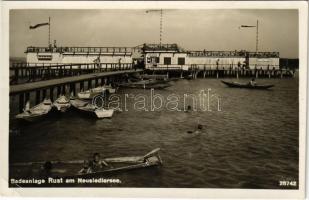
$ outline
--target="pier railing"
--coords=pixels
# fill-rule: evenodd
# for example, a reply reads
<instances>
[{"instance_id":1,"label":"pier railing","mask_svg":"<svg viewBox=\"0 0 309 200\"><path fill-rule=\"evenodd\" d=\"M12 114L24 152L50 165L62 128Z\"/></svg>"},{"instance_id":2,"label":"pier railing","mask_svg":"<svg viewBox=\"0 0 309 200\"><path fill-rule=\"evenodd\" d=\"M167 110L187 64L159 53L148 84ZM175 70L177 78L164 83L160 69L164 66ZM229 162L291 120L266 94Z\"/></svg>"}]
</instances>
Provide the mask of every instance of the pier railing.
<instances>
[{"instance_id":1,"label":"pier railing","mask_svg":"<svg viewBox=\"0 0 309 200\"><path fill-rule=\"evenodd\" d=\"M160 64L147 64L146 68L148 69L157 70L202 70L226 70L245 69L256 69L271 70L276 69L276 70L280 69L280 66L278 65L251 65L248 67L243 66L245 65L229 64L186 64L182 65L172 64L168 65Z\"/></svg>"},{"instance_id":2,"label":"pier railing","mask_svg":"<svg viewBox=\"0 0 309 200\"><path fill-rule=\"evenodd\" d=\"M27 47L26 53L50 53L54 52L61 53L67 53L65 52L72 53L131 53L134 49L135 48L127 47Z\"/></svg>"},{"instance_id":3,"label":"pier railing","mask_svg":"<svg viewBox=\"0 0 309 200\"><path fill-rule=\"evenodd\" d=\"M238 51L208 51L204 50L206 51L189 51L188 54L189 57L209 57L224 58L239 57L243 57L243 58L247 56L250 58L279 58L279 52L256 52Z\"/></svg>"}]
</instances>

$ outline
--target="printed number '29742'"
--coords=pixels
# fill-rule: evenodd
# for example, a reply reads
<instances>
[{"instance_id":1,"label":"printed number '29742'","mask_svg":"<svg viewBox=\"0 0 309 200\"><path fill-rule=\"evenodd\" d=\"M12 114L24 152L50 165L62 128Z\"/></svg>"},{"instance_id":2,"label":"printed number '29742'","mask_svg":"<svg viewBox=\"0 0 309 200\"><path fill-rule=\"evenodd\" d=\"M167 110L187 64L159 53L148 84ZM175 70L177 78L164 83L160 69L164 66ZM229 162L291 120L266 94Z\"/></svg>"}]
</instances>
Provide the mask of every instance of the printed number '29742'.
<instances>
[{"instance_id":1,"label":"printed number '29742'","mask_svg":"<svg viewBox=\"0 0 309 200\"><path fill-rule=\"evenodd\" d=\"M284 186L282 187L287 186L291 186L296 187L297 185L297 181L279 181L279 186Z\"/></svg>"}]
</instances>

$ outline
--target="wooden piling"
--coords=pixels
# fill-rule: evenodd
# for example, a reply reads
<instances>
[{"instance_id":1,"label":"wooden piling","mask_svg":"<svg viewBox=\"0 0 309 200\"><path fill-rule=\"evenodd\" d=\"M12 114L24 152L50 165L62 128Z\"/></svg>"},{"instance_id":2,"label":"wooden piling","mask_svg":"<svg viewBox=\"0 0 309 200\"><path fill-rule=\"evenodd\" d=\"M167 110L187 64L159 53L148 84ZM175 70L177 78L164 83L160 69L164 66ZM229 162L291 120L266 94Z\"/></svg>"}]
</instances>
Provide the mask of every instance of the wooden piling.
<instances>
[{"instance_id":1,"label":"wooden piling","mask_svg":"<svg viewBox=\"0 0 309 200\"><path fill-rule=\"evenodd\" d=\"M42 92L42 99L43 101L46 97L46 89L43 89Z\"/></svg>"},{"instance_id":2,"label":"wooden piling","mask_svg":"<svg viewBox=\"0 0 309 200\"><path fill-rule=\"evenodd\" d=\"M73 94L74 97L76 94L76 85L75 87L76 84L75 83L71 83L70 86L70 94Z\"/></svg>"},{"instance_id":3,"label":"wooden piling","mask_svg":"<svg viewBox=\"0 0 309 200\"><path fill-rule=\"evenodd\" d=\"M53 101L54 99L54 94L53 96L54 88L55 87L51 87L49 90L50 94L49 95L50 100Z\"/></svg>"},{"instance_id":4,"label":"wooden piling","mask_svg":"<svg viewBox=\"0 0 309 200\"><path fill-rule=\"evenodd\" d=\"M36 90L35 103L36 105L40 103L40 101L41 95L40 97L41 91L40 90Z\"/></svg>"},{"instance_id":5,"label":"wooden piling","mask_svg":"<svg viewBox=\"0 0 309 200\"><path fill-rule=\"evenodd\" d=\"M61 94L61 86L57 86L57 96L58 98Z\"/></svg>"},{"instance_id":6,"label":"wooden piling","mask_svg":"<svg viewBox=\"0 0 309 200\"><path fill-rule=\"evenodd\" d=\"M64 85L66 84L62 85L62 95L66 95L66 85Z\"/></svg>"},{"instance_id":7,"label":"wooden piling","mask_svg":"<svg viewBox=\"0 0 309 200\"><path fill-rule=\"evenodd\" d=\"M80 91L84 91L84 81L82 81L78 84L80 84Z\"/></svg>"},{"instance_id":8,"label":"wooden piling","mask_svg":"<svg viewBox=\"0 0 309 200\"><path fill-rule=\"evenodd\" d=\"M19 113L22 113L23 112L24 104L24 93L20 93L22 94L19 94Z\"/></svg>"}]
</instances>

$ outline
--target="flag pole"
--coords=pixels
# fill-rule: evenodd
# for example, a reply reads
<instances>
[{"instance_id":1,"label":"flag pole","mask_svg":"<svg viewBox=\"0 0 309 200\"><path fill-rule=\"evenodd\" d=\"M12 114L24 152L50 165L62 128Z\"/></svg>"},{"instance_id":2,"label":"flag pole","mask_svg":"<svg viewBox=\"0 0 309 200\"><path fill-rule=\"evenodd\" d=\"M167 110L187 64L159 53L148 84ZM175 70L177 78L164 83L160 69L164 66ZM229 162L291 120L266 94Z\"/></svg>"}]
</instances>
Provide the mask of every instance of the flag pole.
<instances>
[{"instance_id":1,"label":"flag pole","mask_svg":"<svg viewBox=\"0 0 309 200\"><path fill-rule=\"evenodd\" d=\"M258 30L259 32L258 27L258 21L257 19L256 32L256 52L258 52L258 35L259 33Z\"/></svg>"},{"instance_id":2,"label":"flag pole","mask_svg":"<svg viewBox=\"0 0 309 200\"><path fill-rule=\"evenodd\" d=\"M49 25L48 38L48 43L49 47L51 47L50 38L50 16L49 18Z\"/></svg>"}]
</instances>

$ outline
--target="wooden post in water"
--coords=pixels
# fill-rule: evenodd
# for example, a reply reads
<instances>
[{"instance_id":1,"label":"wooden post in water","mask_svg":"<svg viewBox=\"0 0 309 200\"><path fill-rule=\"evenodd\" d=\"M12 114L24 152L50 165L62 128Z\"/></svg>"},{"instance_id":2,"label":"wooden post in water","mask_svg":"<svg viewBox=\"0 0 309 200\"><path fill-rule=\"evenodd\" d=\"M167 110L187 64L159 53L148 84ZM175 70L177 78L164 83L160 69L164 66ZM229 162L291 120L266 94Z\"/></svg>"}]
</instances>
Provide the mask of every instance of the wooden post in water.
<instances>
[{"instance_id":1,"label":"wooden post in water","mask_svg":"<svg viewBox=\"0 0 309 200\"><path fill-rule=\"evenodd\" d=\"M36 90L35 103L36 105L40 103L40 97L41 99L40 92L41 94L40 90Z\"/></svg>"},{"instance_id":2,"label":"wooden post in water","mask_svg":"<svg viewBox=\"0 0 309 200\"><path fill-rule=\"evenodd\" d=\"M26 102L27 103L30 99L30 93L28 92L26 94L25 92L25 97L24 106Z\"/></svg>"},{"instance_id":3,"label":"wooden post in water","mask_svg":"<svg viewBox=\"0 0 309 200\"><path fill-rule=\"evenodd\" d=\"M80 84L80 91L84 91L84 81L81 81Z\"/></svg>"},{"instance_id":4,"label":"wooden post in water","mask_svg":"<svg viewBox=\"0 0 309 200\"><path fill-rule=\"evenodd\" d=\"M62 95L66 95L66 85L64 85L66 84L62 85Z\"/></svg>"},{"instance_id":5,"label":"wooden post in water","mask_svg":"<svg viewBox=\"0 0 309 200\"><path fill-rule=\"evenodd\" d=\"M57 96L58 98L61 94L61 86L57 86Z\"/></svg>"},{"instance_id":6,"label":"wooden post in water","mask_svg":"<svg viewBox=\"0 0 309 200\"><path fill-rule=\"evenodd\" d=\"M25 69L21 68L21 78L24 78L24 70Z\"/></svg>"},{"instance_id":7,"label":"wooden post in water","mask_svg":"<svg viewBox=\"0 0 309 200\"><path fill-rule=\"evenodd\" d=\"M42 99L43 101L46 97L46 89L43 89L42 92Z\"/></svg>"},{"instance_id":8,"label":"wooden post in water","mask_svg":"<svg viewBox=\"0 0 309 200\"><path fill-rule=\"evenodd\" d=\"M76 94L76 86L75 88L76 83L70 83L70 96L73 92L73 96L77 95Z\"/></svg>"},{"instance_id":9,"label":"wooden post in water","mask_svg":"<svg viewBox=\"0 0 309 200\"><path fill-rule=\"evenodd\" d=\"M92 87L92 80L88 80L88 89L91 89Z\"/></svg>"}]
</instances>

